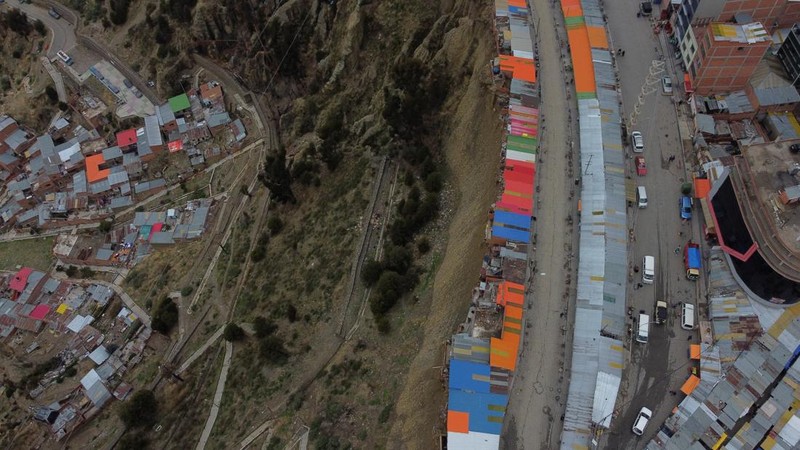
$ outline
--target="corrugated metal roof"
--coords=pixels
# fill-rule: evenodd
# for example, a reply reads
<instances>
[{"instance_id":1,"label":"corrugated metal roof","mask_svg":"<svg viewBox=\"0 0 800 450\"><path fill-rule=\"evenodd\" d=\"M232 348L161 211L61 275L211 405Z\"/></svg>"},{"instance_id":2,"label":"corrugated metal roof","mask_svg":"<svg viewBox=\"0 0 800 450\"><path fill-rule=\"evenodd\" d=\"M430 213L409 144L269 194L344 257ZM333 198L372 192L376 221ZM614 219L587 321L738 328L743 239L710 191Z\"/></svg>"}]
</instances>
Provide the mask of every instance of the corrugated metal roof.
<instances>
[{"instance_id":1,"label":"corrugated metal roof","mask_svg":"<svg viewBox=\"0 0 800 450\"><path fill-rule=\"evenodd\" d=\"M118 146L113 146L115 147L110 147L102 150L103 159L107 161L117 158L122 158L123 154L121 150Z\"/></svg>"},{"instance_id":2,"label":"corrugated metal roof","mask_svg":"<svg viewBox=\"0 0 800 450\"><path fill-rule=\"evenodd\" d=\"M128 182L129 180L127 172L123 171L113 173L109 174L107 179L110 185L113 186L120 185L120 184Z\"/></svg>"},{"instance_id":3,"label":"corrugated metal roof","mask_svg":"<svg viewBox=\"0 0 800 450\"><path fill-rule=\"evenodd\" d=\"M163 145L163 139L160 130L158 119L155 115L145 117L144 123L145 125L144 127L147 143L151 147ZM141 141L139 141L139 146L141 146Z\"/></svg>"},{"instance_id":4,"label":"corrugated metal roof","mask_svg":"<svg viewBox=\"0 0 800 450\"><path fill-rule=\"evenodd\" d=\"M581 195L582 206L581 215L576 318L574 328L572 372L561 446L565 448L588 446L593 422L609 427L616 399L608 394L618 390L623 364L621 349L625 347L621 339L626 331L625 312L627 277L627 226L623 147L621 137L621 120L616 80L609 51L592 49L597 97L578 99L581 162L585 165L582 172ZM588 10L593 21L602 20L597 1L582 1L584 15Z\"/></svg>"},{"instance_id":5,"label":"corrugated metal roof","mask_svg":"<svg viewBox=\"0 0 800 450\"><path fill-rule=\"evenodd\" d=\"M110 202L110 208L115 209L125 207L133 205L132 198L128 195L124 196L112 198Z\"/></svg>"}]
</instances>

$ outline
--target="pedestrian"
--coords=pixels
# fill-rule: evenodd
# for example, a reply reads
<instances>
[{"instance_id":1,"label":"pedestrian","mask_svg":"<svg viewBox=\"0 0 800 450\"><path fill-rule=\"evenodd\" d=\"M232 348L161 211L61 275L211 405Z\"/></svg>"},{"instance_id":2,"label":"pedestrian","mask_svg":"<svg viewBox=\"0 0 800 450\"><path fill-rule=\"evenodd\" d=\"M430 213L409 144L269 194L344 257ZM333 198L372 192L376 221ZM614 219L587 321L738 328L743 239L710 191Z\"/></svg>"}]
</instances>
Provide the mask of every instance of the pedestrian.
<instances>
[{"instance_id":1,"label":"pedestrian","mask_svg":"<svg viewBox=\"0 0 800 450\"><path fill-rule=\"evenodd\" d=\"M623 58L624 57L626 52L623 50L622 53Z\"/></svg>"},{"instance_id":2,"label":"pedestrian","mask_svg":"<svg viewBox=\"0 0 800 450\"><path fill-rule=\"evenodd\" d=\"M638 283L638 288L640 288L640 290L643 286L643 284L642 283Z\"/></svg>"},{"instance_id":3,"label":"pedestrian","mask_svg":"<svg viewBox=\"0 0 800 450\"><path fill-rule=\"evenodd\" d=\"M691 341L693 337L692 335L689 335L687 339L689 341Z\"/></svg>"}]
</instances>

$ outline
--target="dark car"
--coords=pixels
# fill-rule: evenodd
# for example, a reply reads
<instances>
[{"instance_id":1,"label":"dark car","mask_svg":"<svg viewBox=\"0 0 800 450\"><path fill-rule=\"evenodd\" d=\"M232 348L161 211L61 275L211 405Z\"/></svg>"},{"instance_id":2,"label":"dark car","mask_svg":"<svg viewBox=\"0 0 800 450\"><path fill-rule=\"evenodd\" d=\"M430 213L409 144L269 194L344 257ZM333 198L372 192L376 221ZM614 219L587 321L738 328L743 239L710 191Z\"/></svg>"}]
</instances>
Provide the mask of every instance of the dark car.
<instances>
[{"instance_id":1,"label":"dark car","mask_svg":"<svg viewBox=\"0 0 800 450\"><path fill-rule=\"evenodd\" d=\"M133 87L133 84L128 79L124 79L123 82L124 85L129 89Z\"/></svg>"},{"instance_id":2,"label":"dark car","mask_svg":"<svg viewBox=\"0 0 800 450\"><path fill-rule=\"evenodd\" d=\"M796 154L800 153L800 144L792 144L789 149L792 154Z\"/></svg>"}]
</instances>

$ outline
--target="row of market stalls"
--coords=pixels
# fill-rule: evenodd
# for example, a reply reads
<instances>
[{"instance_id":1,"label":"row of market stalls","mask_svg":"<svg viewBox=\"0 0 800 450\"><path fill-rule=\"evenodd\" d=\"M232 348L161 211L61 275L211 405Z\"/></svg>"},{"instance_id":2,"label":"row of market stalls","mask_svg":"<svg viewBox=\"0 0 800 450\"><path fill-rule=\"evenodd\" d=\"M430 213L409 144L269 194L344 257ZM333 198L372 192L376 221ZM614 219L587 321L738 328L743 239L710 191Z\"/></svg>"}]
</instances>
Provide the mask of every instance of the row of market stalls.
<instances>
[{"instance_id":1,"label":"row of market stalls","mask_svg":"<svg viewBox=\"0 0 800 450\"><path fill-rule=\"evenodd\" d=\"M493 69L506 121L506 130L502 146L503 158L500 173L502 189L494 206L490 212L486 230L488 249L481 272L481 281L473 292L471 307L466 322L451 339L448 360L448 374L447 447L457 449L498 449L508 398L508 393L514 374L522 336L525 290L524 285L532 233L539 118L535 60L529 10L525 0L496 0L495 23L499 56L494 61Z\"/></svg>"},{"instance_id":2,"label":"row of market stalls","mask_svg":"<svg viewBox=\"0 0 800 450\"><path fill-rule=\"evenodd\" d=\"M593 438L609 427L614 416L624 361L624 342L627 331L625 311L628 265L625 160L619 97L612 53L609 48L605 24L599 0L560 0L568 35L571 66L567 68L565 77L574 81L577 97L579 119L581 176L580 234L577 296L572 353L571 376L561 442L562 449L590 448Z\"/></svg>"}]
</instances>

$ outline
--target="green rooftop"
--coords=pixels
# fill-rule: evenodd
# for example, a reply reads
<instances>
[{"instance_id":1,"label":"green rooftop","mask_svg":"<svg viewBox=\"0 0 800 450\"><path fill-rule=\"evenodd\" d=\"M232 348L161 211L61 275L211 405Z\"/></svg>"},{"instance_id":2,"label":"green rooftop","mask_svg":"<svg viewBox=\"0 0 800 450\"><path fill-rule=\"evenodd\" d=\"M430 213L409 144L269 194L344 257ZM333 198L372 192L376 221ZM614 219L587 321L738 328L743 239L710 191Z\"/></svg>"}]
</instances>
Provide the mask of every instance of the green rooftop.
<instances>
[{"instance_id":1,"label":"green rooftop","mask_svg":"<svg viewBox=\"0 0 800 450\"><path fill-rule=\"evenodd\" d=\"M190 102L188 97L185 93L176 96L169 99L168 102L173 113L176 113L190 108Z\"/></svg>"}]
</instances>

